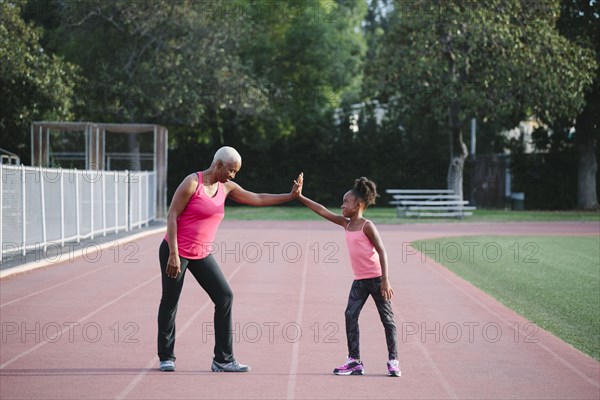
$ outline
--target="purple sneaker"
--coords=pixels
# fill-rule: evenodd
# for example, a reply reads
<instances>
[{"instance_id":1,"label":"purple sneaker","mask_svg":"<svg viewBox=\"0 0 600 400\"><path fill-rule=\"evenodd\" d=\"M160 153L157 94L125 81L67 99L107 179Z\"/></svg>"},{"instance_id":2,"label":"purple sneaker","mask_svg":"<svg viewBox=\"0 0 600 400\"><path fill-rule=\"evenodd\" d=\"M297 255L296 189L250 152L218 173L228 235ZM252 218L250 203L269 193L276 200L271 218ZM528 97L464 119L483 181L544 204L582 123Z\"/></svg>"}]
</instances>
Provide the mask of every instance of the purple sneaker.
<instances>
[{"instance_id":1,"label":"purple sneaker","mask_svg":"<svg viewBox=\"0 0 600 400\"><path fill-rule=\"evenodd\" d=\"M387 362L388 372L388 376L393 377L397 377L401 376L400 366L398 360L390 360Z\"/></svg>"},{"instance_id":2,"label":"purple sneaker","mask_svg":"<svg viewBox=\"0 0 600 400\"><path fill-rule=\"evenodd\" d=\"M364 375L364 367L363 363L354 359L349 357L345 363L341 366L334 369L334 374L339 375Z\"/></svg>"}]
</instances>

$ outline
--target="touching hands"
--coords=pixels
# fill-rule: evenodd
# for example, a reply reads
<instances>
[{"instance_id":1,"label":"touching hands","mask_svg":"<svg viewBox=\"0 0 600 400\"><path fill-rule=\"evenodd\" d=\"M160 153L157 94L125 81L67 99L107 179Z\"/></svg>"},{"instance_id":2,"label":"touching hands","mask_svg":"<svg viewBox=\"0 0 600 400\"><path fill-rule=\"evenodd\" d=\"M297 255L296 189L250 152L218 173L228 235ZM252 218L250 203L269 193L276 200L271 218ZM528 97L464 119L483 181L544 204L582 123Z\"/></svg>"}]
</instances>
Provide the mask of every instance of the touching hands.
<instances>
[{"instance_id":1,"label":"touching hands","mask_svg":"<svg viewBox=\"0 0 600 400\"><path fill-rule=\"evenodd\" d=\"M298 197L301 193L303 184L303 173L301 172L298 176L296 180L294 180L294 184L291 192L294 197Z\"/></svg>"}]
</instances>

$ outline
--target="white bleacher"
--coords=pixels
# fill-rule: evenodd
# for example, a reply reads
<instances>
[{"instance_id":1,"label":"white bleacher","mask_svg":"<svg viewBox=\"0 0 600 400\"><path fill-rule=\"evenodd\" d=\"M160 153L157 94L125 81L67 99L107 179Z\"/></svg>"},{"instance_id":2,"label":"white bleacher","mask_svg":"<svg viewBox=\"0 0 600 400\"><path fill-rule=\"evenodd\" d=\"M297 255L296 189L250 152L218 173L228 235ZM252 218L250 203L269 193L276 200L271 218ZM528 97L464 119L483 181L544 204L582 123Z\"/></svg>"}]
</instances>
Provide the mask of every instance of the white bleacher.
<instances>
[{"instance_id":1,"label":"white bleacher","mask_svg":"<svg viewBox=\"0 0 600 400\"><path fill-rule=\"evenodd\" d=\"M460 218L472 215L476 207L467 205L470 203L461 199L460 196L455 195L453 191L448 189L387 189L386 192L392 196L391 204L396 206L398 217L456 217Z\"/></svg>"}]
</instances>

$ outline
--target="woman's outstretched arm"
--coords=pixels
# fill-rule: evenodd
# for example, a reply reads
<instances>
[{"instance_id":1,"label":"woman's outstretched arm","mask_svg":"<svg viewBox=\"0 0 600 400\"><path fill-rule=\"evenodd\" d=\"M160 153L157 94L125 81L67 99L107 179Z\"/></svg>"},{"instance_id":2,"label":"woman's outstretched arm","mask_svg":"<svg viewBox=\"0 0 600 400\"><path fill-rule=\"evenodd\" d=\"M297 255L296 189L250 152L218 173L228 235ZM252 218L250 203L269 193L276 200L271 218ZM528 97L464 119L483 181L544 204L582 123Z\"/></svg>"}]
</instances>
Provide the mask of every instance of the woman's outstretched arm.
<instances>
[{"instance_id":1,"label":"woman's outstretched arm","mask_svg":"<svg viewBox=\"0 0 600 400\"><path fill-rule=\"evenodd\" d=\"M228 190L228 197L239 203L254 206L269 206L281 204L292 200L298 197L301 192L302 182L302 172L294 182L291 192L286 194L255 193L244 189L241 186L234 182L230 181L225 184Z\"/></svg>"}]
</instances>

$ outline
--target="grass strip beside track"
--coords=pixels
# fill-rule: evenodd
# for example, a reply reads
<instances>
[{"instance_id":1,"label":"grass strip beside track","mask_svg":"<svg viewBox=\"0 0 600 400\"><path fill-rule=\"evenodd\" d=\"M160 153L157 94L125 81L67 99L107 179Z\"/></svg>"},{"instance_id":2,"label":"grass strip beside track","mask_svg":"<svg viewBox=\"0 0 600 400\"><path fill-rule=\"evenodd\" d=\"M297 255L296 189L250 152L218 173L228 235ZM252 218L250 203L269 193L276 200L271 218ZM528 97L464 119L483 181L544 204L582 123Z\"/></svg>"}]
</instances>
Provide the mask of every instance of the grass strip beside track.
<instances>
[{"instance_id":1,"label":"grass strip beside track","mask_svg":"<svg viewBox=\"0 0 600 400\"><path fill-rule=\"evenodd\" d=\"M579 237L485 236L469 237L465 236L414 242L413 247L489 294L521 315L592 357L600 361L600 237Z\"/></svg>"},{"instance_id":2,"label":"grass strip beside track","mask_svg":"<svg viewBox=\"0 0 600 400\"><path fill-rule=\"evenodd\" d=\"M391 207L371 207L365 212L365 216L377 223L391 224L445 222L541 222L546 221L550 222L557 221L600 221L600 212L562 211L521 211L499 210L476 210L473 216L461 219L453 218L397 218L396 209ZM228 206L224 217L229 220L316 220L323 219L305 207L295 206L264 207ZM328 207L332 211L341 215L339 207Z\"/></svg>"}]
</instances>

